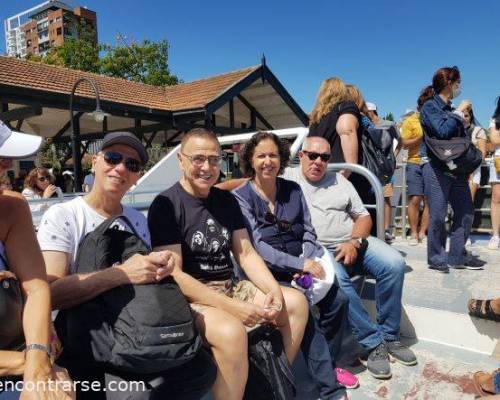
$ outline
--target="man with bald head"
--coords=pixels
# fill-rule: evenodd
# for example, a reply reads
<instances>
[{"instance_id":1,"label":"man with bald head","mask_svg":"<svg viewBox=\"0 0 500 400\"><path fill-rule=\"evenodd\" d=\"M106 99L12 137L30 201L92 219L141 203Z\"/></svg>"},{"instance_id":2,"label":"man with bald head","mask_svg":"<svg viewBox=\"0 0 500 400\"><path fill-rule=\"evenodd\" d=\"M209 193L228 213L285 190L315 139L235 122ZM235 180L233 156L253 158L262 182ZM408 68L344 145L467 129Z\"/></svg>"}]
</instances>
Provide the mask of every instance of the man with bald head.
<instances>
[{"instance_id":1,"label":"man with bald head","mask_svg":"<svg viewBox=\"0 0 500 400\"><path fill-rule=\"evenodd\" d=\"M351 183L339 173L327 171L327 166L331 155L329 142L321 137L307 137L299 154L301 168L288 168L283 176L298 183L302 189L311 214L312 222L319 240L335 257L335 272L340 286L349 298L349 321L359 342L367 351L367 368L375 378L390 378L391 374L388 353L404 365L413 365L418 362L412 351L400 343L399 337L401 314L401 300L404 277L405 261L399 253L384 242L370 235L372 221L358 194ZM372 275L376 281L377 322L372 322L351 282L350 277L359 273Z\"/></svg>"}]
</instances>

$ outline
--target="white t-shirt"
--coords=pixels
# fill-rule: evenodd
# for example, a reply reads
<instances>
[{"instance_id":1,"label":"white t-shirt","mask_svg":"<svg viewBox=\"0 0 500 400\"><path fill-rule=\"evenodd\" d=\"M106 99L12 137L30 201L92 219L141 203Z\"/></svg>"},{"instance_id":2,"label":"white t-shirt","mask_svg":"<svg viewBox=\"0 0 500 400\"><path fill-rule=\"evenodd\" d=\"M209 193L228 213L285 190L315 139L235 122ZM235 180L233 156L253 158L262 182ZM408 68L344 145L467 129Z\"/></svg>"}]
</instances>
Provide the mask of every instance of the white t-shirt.
<instances>
[{"instance_id":1,"label":"white t-shirt","mask_svg":"<svg viewBox=\"0 0 500 400\"><path fill-rule=\"evenodd\" d=\"M71 260L69 272L74 273L73 265L75 261L79 244L84 237L107 219L93 209L84 201L83 197L78 197L70 201L54 205L50 209L46 211L39 226L38 235L38 240L42 251L58 251L71 254ZM136 232L147 245L150 246L150 236L147 221L144 215L131 207L123 206L123 215L127 217L134 227ZM118 220L117 224L121 230L129 230L126 224Z\"/></svg>"}]
</instances>

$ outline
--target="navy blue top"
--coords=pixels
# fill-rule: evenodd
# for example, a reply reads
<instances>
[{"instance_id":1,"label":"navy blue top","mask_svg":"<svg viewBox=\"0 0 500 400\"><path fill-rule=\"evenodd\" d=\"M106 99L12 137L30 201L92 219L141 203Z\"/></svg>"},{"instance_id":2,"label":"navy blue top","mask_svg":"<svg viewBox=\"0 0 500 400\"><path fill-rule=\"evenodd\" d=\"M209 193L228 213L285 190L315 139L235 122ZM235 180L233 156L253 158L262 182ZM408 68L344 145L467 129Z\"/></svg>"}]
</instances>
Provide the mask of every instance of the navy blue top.
<instances>
[{"instance_id":1,"label":"navy blue top","mask_svg":"<svg viewBox=\"0 0 500 400\"><path fill-rule=\"evenodd\" d=\"M297 183L281 178L277 178L277 193L274 213L277 219L288 221L291 225L291 229L286 231L280 230L277 224L266 221L265 214L270 211L267 203L256 190L254 184L250 181L232 192L239 203L246 221L247 227L255 248L274 274L292 274L303 270L305 259L323 256L323 249L317 241L317 237L311 222L311 217L301 189Z\"/></svg>"},{"instance_id":2,"label":"navy blue top","mask_svg":"<svg viewBox=\"0 0 500 400\"><path fill-rule=\"evenodd\" d=\"M437 93L432 98L425 102L420 113L420 121L425 134L438 139L449 139L455 137L462 137L466 136L466 132L462 118L454 113L450 103L446 103ZM422 157L426 157L431 152L428 152L424 141L420 152Z\"/></svg>"}]
</instances>

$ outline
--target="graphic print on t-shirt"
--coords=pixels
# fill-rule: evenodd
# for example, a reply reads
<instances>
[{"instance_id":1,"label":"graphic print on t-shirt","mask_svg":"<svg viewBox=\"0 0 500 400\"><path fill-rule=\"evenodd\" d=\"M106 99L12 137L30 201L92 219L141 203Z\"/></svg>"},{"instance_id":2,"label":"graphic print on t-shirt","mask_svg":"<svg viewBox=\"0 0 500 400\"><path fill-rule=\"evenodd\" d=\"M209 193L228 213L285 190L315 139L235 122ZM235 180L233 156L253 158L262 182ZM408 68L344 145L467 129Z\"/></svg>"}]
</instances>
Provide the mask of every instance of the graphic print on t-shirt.
<instances>
[{"instance_id":1,"label":"graphic print on t-shirt","mask_svg":"<svg viewBox=\"0 0 500 400\"><path fill-rule=\"evenodd\" d=\"M196 254L199 261L200 269L204 271L216 271L224 269L228 267L228 261L226 255L229 250L229 233L227 229L219 224L215 219L208 216L202 224L192 235L190 242L191 251Z\"/></svg>"}]
</instances>

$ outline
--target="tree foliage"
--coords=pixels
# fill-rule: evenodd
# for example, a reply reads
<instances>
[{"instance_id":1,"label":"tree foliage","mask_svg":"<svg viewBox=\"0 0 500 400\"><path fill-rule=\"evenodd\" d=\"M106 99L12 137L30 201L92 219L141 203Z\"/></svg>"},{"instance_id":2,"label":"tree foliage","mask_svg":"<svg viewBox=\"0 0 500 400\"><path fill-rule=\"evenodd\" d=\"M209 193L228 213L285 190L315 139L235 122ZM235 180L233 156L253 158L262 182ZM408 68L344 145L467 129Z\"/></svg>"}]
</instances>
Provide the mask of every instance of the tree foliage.
<instances>
[{"instance_id":1,"label":"tree foliage","mask_svg":"<svg viewBox=\"0 0 500 400\"><path fill-rule=\"evenodd\" d=\"M101 72L105 75L123 78L129 80L158 86L163 85L173 85L178 83L178 78L170 73L168 66L168 44L167 40L162 40L156 43L145 39L141 44L133 43L129 45L105 46L105 54L101 59Z\"/></svg>"},{"instance_id":2,"label":"tree foliage","mask_svg":"<svg viewBox=\"0 0 500 400\"><path fill-rule=\"evenodd\" d=\"M168 53L169 45L166 39L156 42L145 40L139 43L134 42L130 44L121 42L113 46L100 44L97 43L95 30L83 22L72 28L77 30L78 34L77 38L66 38L62 45L51 48L46 56L30 55L29 60L96 73L159 86L176 84L180 81L175 75L171 74L168 65Z\"/></svg>"},{"instance_id":3,"label":"tree foliage","mask_svg":"<svg viewBox=\"0 0 500 400\"><path fill-rule=\"evenodd\" d=\"M393 116L392 112L390 112L383 118L386 120L393 121L393 122L395 121L394 114Z\"/></svg>"}]
</instances>

